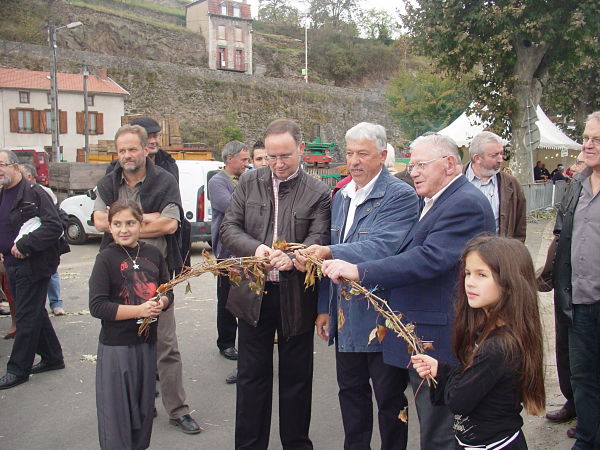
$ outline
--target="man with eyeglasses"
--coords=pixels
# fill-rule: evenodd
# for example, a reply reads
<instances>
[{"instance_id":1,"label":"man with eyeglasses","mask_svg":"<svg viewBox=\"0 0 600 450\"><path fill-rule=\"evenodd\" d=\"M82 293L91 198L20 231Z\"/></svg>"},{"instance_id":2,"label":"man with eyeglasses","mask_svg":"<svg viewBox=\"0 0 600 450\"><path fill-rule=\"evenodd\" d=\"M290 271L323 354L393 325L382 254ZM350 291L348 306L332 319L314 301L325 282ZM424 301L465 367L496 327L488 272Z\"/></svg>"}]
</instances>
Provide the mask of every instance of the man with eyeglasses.
<instances>
[{"instance_id":1,"label":"man with eyeglasses","mask_svg":"<svg viewBox=\"0 0 600 450\"><path fill-rule=\"evenodd\" d=\"M46 296L51 275L56 272L59 262L59 239L63 231L56 206L39 185L29 183L22 175L16 155L9 150L0 150L0 251L8 276L10 290L15 300L16 310L16 334L12 350L8 361L6 374L0 378L0 390L11 388L29 380L29 375L65 368L61 346L45 308ZM40 354L41 359L37 364L33 364L36 353Z\"/></svg>"},{"instance_id":2,"label":"man with eyeglasses","mask_svg":"<svg viewBox=\"0 0 600 450\"><path fill-rule=\"evenodd\" d=\"M583 136L583 157L586 167L575 175L559 207L554 231L557 241L555 258L549 258L553 263L552 278L555 296L555 312L557 320L566 321L568 329L568 345L573 395L578 422L574 433L569 429L567 434L576 439L573 449L593 449L600 448L600 347L600 278L597 271L600 266L600 233L599 228L600 204L600 110L588 115Z\"/></svg>"},{"instance_id":3,"label":"man with eyeglasses","mask_svg":"<svg viewBox=\"0 0 600 450\"><path fill-rule=\"evenodd\" d=\"M451 350L452 311L461 255L468 241L482 232L495 232L495 219L489 200L462 175L462 167L457 145L451 138L437 134L418 137L411 146L411 157L408 168L418 194L423 200L419 221L414 225L396 254L380 259L354 264L335 259L323 262L323 273L337 283L343 278L392 290L389 301L391 309L402 312L407 321L416 324L416 333L426 341L433 341L432 356L445 362L456 363ZM415 399L420 427L421 450L456 449L453 427L454 416L445 405L432 405L428 385L424 383L412 368L408 370L413 392L419 392ZM393 333L387 333L383 341L383 361L399 368L409 367L410 353L405 342Z\"/></svg>"},{"instance_id":4,"label":"man with eyeglasses","mask_svg":"<svg viewBox=\"0 0 600 450\"><path fill-rule=\"evenodd\" d=\"M231 287L226 307L238 318L238 369L235 434L235 448L267 449L269 443L273 382L273 352L275 331L278 336L279 374L279 419L282 448L313 449L309 435L312 390L314 326L316 315L317 292L315 288L304 289L304 274L296 269L289 255L273 248L275 241L281 241L325 245L329 243L330 193L325 184L309 175L300 168L304 147L299 126L291 120L281 119L269 124L264 135L268 166L247 172L242 175L234 192L220 229L221 242L234 256L269 256L268 272L263 292L257 295L248 288L248 280Z\"/></svg>"},{"instance_id":5,"label":"man with eyeglasses","mask_svg":"<svg viewBox=\"0 0 600 450\"><path fill-rule=\"evenodd\" d=\"M484 131L474 137L469 147L470 161L466 166L464 171L466 178L487 197L492 207L496 222L496 231L498 235L517 239L524 243L526 238L526 201L523 190L517 179L511 175L500 170L504 157L504 145L501 137L489 131Z\"/></svg>"}]
</instances>

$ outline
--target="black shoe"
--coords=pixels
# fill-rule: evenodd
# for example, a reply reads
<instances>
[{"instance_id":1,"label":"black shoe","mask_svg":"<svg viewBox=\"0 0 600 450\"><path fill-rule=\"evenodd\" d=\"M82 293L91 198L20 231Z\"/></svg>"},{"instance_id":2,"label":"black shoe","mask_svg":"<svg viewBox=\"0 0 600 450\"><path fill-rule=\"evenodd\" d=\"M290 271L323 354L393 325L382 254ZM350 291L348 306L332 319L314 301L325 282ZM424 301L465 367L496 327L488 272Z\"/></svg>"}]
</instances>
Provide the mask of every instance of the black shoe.
<instances>
[{"instance_id":1,"label":"black shoe","mask_svg":"<svg viewBox=\"0 0 600 450\"><path fill-rule=\"evenodd\" d=\"M8 389L23 383L29 381L29 376L23 377L19 377L9 372L7 372L4 376L0 378L0 390Z\"/></svg>"},{"instance_id":2,"label":"black shoe","mask_svg":"<svg viewBox=\"0 0 600 450\"><path fill-rule=\"evenodd\" d=\"M65 367L64 361L56 364L49 364L42 360L38 363L32 366L31 371L32 374L36 374L48 371L64 369Z\"/></svg>"},{"instance_id":3,"label":"black shoe","mask_svg":"<svg viewBox=\"0 0 600 450\"><path fill-rule=\"evenodd\" d=\"M237 360L238 358L238 352L236 348L234 347L230 347L219 351L224 358L231 360Z\"/></svg>"},{"instance_id":4,"label":"black shoe","mask_svg":"<svg viewBox=\"0 0 600 450\"><path fill-rule=\"evenodd\" d=\"M228 384L233 384L237 383L237 378L238 372L237 368L226 377L225 382Z\"/></svg>"},{"instance_id":5,"label":"black shoe","mask_svg":"<svg viewBox=\"0 0 600 450\"><path fill-rule=\"evenodd\" d=\"M183 432L187 434L199 434L202 430L194 419L188 414L186 414L177 419L170 419L169 423L177 427L180 427Z\"/></svg>"}]
</instances>

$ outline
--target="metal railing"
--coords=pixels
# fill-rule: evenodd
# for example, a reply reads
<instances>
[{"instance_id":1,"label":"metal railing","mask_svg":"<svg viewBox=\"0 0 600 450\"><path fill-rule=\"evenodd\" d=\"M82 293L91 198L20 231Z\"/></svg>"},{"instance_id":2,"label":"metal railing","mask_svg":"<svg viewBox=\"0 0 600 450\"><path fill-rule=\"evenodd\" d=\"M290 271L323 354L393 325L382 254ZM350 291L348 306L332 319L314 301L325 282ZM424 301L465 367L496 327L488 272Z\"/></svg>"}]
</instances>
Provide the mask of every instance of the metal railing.
<instances>
[{"instance_id":1,"label":"metal railing","mask_svg":"<svg viewBox=\"0 0 600 450\"><path fill-rule=\"evenodd\" d=\"M522 185L526 201L528 215L544 209L553 208L561 202L569 185L562 179L554 184L550 181L542 183L526 184Z\"/></svg>"}]
</instances>

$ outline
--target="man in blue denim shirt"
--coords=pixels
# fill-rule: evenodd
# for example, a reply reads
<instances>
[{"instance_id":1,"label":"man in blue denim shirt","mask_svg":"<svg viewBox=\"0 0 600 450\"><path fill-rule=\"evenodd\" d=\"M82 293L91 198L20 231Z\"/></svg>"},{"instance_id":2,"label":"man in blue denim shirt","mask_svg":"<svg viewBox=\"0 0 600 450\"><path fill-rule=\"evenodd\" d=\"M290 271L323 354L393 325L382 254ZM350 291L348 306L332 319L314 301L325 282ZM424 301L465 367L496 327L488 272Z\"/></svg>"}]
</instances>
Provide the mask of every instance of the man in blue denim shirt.
<instances>
[{"instance_id":1,"label":"man in blue denim shirt","mask_svg":"<svg viewBox=\"0 0 600 450\"><path fill-rule=\"evenodd\" d=\"M320 291L316 324L318 336L332 344L336 342L336 364L340 403L345 433L344 448L370 448L373 427L371 381L378 406L378 415L382 449L405 449L407 440L407 424L397 418L407 404L404 394L408 379L407 371L383 363L381 344L375 339L369 341L370 332L377 326L377 314L363 296L352 296L348 301L340 295L339 287L324 279ZM418 217L418 201L416 193L408 184L392 176L385 167L387 137L383 126L363 122L348 130L345 137L347 165L353 180L334 196L331 215L331 246L312 245L304 252L326 259L334 258L356 263L377 259L395 254ZM385 299L390 291L382 291L377 294ZM298 254L298 267L304 263L303 257Z\"/></svg>"}]
</instances>

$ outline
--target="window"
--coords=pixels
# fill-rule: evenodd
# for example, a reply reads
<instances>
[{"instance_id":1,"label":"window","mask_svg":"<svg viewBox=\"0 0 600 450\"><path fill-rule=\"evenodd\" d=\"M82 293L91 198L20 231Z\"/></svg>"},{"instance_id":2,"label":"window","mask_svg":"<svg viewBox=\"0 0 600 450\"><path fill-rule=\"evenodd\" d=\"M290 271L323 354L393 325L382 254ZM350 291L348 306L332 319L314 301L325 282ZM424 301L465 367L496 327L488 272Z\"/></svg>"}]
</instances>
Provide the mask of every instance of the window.
<instances>
[{"instance_id":1,"label":"window","mask_svg":"<svg viewBox=\"0 0 600 450\"><path fill-rule=\"evenodd\" d=\"M245 70L244 65L243 50L237 49L236 49L235 54L235 68L238 70Z\"/></svg>"},{"instance_id":2,"label":"window","mask_svg":"<svg viewBox=\"0 0 600 450\"><path fill-rule=\"evenodd\" d=\"M217 30L218 34L217 35L217 39L222 40L226 40L226 27L223 25L219 25Z\"/></svg>"},{"instance_id":3,"label":"window","mask_svg":"<svg viewBox=\"0 0 600 450\"><path fill-rule=\"evenodd\" d=\"M47 101L48 105L51 105L52 103L52 98L51 93L47 93Z\"/></svg>"},{"instance_id":4,"label":"window","mask_svg":"<svg viewBox=\"0 0 600 450\"><path fill-rule=\"evenodd\" d=\"M33 132L33 110L18 110L18 132Z\"/></svg>"},{"instance_id":5,"label":"window","mask_svg":"<svg viewBox=\"0 0 600 450\"><path fill-rule=\"evenodd\" d=\"M43 111L42 130L42 132L47 133L52 133L52 114L50 110L45 110L47 111Z\"/></svg>"},{"instance_id":6,"label":"window","mask_svg":"<svg viewBox=\"0 0 600 450\"><path fill-rule=\"evenodd\" d=\"M236 17L241 17L241 11L239 5L235 4L237 5L233 5L232 12L233 10L233 16Z\"/></svg>"},{"instance_id":7,"label":"window","mask_svg":"<svg viewBox=\"0 0 600 450\"><path fill-rule=\"evenodd\" d=\"M25 91L20 91L19 94L19 99L20 103L26 103L26 104L30 103L30 93Z\"/></svg>"},{"instance_id":8,"label":"window","mask_svg":"<svg viewBox=\"0 0 600 450\"><path fill-rule=\"evenodd\" d=\"M227 6L226 2L222 2L220 5L221 14L223 15L227 15Z\"/></svg>"},{"instance_id":9,"label":"window","mask_svg":"<svg viewBox=\"0 0 600 450\"><path fill-rule=\"evenodd\" d=\"M90 106L94 106L94 95L88 95L87 100L87 105Z\"/></svg>"},{"instance_id":10,"label":"window","mask_svg":"<svg viewBox=\"0 0 600 450\"><path fill-rule=\"evenodd\" d=\"M243 42L243 32L242 28L236 27L235 30L235 41L238 42Z\"/></svg>"},{"instance_id":11,"label":"window","mask_svg":"<svg viewBox=\"0 0 600 450\"><path fill-rule=\"evenodd\" d=\"M218 57L217 64L217 68L226 68L227 66L226 48L218 48L217 53L218 51L217 59Z\"/></svg>"},{"instance_id":12,"label":"window","mask_svg":"<svg viewBox=\"0 0 600 450\"><path fill-rule=\"evenodd\" d=\"M97 135L104 134L103 119L103 114L98 112L92 111L88 111L88 134L93 135ZM77 134L84 134L84 112L77 112L76 116Z\"/></svg>"}]
</instances>

